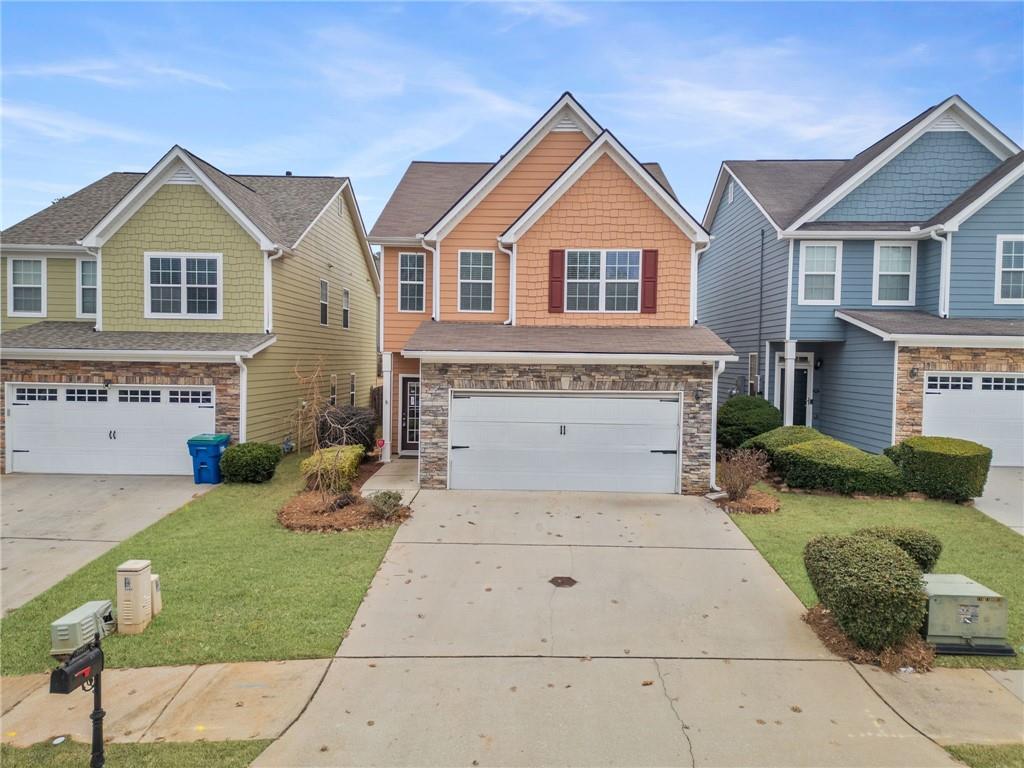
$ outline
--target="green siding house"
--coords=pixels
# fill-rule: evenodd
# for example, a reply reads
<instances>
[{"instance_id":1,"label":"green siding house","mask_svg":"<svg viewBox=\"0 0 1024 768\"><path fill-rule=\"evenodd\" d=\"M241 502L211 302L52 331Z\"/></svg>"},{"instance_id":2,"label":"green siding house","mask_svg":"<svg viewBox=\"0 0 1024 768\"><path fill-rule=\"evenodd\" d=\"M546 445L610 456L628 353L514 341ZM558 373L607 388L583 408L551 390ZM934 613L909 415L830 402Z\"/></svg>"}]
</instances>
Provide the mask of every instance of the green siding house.
<instances>
[{"instance_id":1,"label":"green siding house","mask_svg":"<svg viewBox=\"0 0 1024 768\"><path fill-rule=\"evenodd\" d=\"M3 409L0 430L4 471L92 473L185 474L192 470L184 440L199 432L229 432L233 440L281 442L291 437L310 392L298 379L318 372L324 397L366 406L376 379L379 280L351 184L342 177L228 175L177 145L147 173L112 173L0 233L0 336Z\"/></svg>"}]
</instances>

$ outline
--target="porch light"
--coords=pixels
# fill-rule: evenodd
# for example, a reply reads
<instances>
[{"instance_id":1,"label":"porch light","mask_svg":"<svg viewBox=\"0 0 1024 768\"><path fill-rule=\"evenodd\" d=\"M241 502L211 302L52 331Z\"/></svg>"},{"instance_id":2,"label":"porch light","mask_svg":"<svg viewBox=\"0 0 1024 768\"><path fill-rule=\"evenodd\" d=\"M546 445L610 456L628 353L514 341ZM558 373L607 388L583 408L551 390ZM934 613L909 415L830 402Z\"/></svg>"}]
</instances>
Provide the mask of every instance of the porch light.
<instances>
[{"instance_id":1,"label":"porch light","mask_svg":"<svg viewBox=\"0 0 1024 768\"><path fill-rule=\"evenodd\" d=\"M918 375L918 368L914 367L910 369L909 373L909 377L912 379L916 379Z\"/></svg>"}]
</instances>

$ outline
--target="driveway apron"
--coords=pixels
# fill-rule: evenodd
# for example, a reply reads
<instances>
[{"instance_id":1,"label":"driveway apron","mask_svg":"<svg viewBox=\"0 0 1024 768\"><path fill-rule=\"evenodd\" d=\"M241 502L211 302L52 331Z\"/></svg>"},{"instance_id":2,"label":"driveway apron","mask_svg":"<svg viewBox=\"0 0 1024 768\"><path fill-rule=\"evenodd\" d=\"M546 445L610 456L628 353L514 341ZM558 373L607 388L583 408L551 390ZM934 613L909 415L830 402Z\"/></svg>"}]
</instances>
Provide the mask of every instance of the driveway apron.
<instances>
[{"instance_id":1,"label":"driveway apron","mask_svg":"<svg viewBox=\"0 0 1024 768\"><path fill-rule=\"evenodd\" d=\"M299 720L255 762L255 766L428 765L938 766L954 764L945 752L909 727L864 682L850 665L830 655L801 620L802 605L724 513L708 502L691 497L619 494L421 491L414 501L414 516L399 531L320 688Z\"/></svg>"}]
</instances>

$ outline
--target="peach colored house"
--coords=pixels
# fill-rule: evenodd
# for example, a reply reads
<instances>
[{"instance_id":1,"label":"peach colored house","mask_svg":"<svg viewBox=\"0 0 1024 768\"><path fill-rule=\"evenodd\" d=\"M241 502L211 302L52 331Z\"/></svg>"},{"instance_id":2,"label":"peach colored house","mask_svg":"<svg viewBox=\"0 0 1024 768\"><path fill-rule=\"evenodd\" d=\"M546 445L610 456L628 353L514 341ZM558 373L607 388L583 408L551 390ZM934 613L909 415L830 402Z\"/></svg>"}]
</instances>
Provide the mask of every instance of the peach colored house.
<instances>
[{"instance_id":1,"label":"peach colored house","mask_svg":"<svg viewBox=\"0 0 1024 768\"><path fill-rule=\"evenodd\" d=\"M713 485L715 382L726 361L736 360L732 349L708 329L694 324L694 260L710 239L699 223L680 205L658 164L641 164L567 92L495 163L412 162L368 238L382 249L381 347L383 352L386 458L416 455L421 486L432 489L610 490L700 494Z\"/></svg>"}]
</instances>

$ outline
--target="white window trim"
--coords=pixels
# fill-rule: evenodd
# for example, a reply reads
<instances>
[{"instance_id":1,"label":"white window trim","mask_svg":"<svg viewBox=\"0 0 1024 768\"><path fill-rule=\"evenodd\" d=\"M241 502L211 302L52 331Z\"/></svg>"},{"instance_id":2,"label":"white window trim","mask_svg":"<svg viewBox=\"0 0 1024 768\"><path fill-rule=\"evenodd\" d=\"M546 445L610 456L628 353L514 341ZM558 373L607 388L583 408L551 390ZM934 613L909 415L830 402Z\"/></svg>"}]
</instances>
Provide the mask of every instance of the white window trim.
<instances>
[{"instance_id":1,"label":"white window trim","mask_svg":"<svg viewBox=\"0 0 1024 768\"><path fill-rule=\"evenodd\" d=\"M842 262L842 253L843 245L842 241L828 241L812 240L810 241L801 241L800 246L798 289L798 304L803 305L837 306L841 304ZM805 271L806 265L805 248L809 246L832 246L836 248L836 254L834 292L832 299L805 299ZM819 273L814 272L810 274L833 274L831 273Z\"/></svg>"},{"instance_id":2,"label":"white window trim","mask_svg":"<svg viewBox=\"0 0 1024 768\"><path fill-rule=\"evenodd\" d=\"M47 317L47 259L43 257L19 258L12 256L7 256L7 317ZM17 311L13 309L14 286L13 281L13 261L39 261L41 265L41 307L39 312ZM36 287L34 286L18 286L22 287Z\"/></svg>"},{"instance_id":3,"label":"white window trim","mask_svg":"<svg viewBox=\"0 0 1024 768\"><path fill-rule=\"evenodd\" d=\"M1002 298L1001 293L1002 279L1004 268L1002 267L1003 243L1009 241L1024 241L1024 235L1018 234L1012 235L996 235L996 263L994 300L996 304L1024 304L1024 298Z\"/></svg>"},{"instance_id":4,"label":"white window trim","mask_svg":"<svg viewBox=\"0 0 1024 768\"><path fill-rule=\"evenodd\" d=\"M643 249L636 247L595 248L577 247L565 248L563 300L564 313L575 314L640 314L642 309L643 293ZM599 298L599 310L568 310L568 286L570 281L568 277L568 258L570 251L597 251L601 254L600 259ZM609 251L616 252L626 251L639 253L639 276L636 281L628 280L614 280L610 282L623 283L636 282L638 287L637 298L637 308L633 310L605 310L606 286L608 281L606 277L606 256ZM571 282L595 282L592 280L575 280Z\"/></svg>"},{"instance_id":5,"label":"white window trim","mask_svg":"<svg viewBox=\"0 0 1024 768\"><path fill-rule=\"evenodd\" d=\"M813 426L814 359L814 352L796 352L794 370L806 369L808 372L807 389L808 401L806 407L806 426ZM772 384L773 394L772 400L774 407L784 411L784 404L783 400L784 394L780 385L785 367L785 353L778 350L775 354L774 367L774 380Z\"/></svg>"},{"instance_id":6,"label":"white window trim","mask_svg":"<svg viewBox=\"0 0 1024 768\"><path fill-rule=\"evenodd\" d=\"M82 319L96 319L97 313L84 313L82 307L82 292L85 287L82 283L82 264L85 262L97 263L96 285L95 288L97 296L96 301L97 310L99 307L99 266L96 258L84 257L78 257L75 259L76 305L76 317Z\"/></svg>"},{"instance_id":7,"label":"white window trim","mask_svg":"<svg viewBox=\"0 0 1024 768\"><path fill-rule=\"evenodd\" d=\"M325 327L329 326L329 306L330 290L329 281L321 278L319 282L318 303L318 319L321 327ZM326 307L326 312L320 311Z\"/></svg>"},{"instance_id":8,"label":"white window trim","mask_svg":"<svg viewBox=\"0 0 1024 768\"><path fill-rule=\"evenodd\" d=\"M426 312L426 293L425 289L426 277L426 254L412 251L399 252L397 265L398 267L396 276L398 281L397 302L397 311L401 313L406 313L421 314ZM420 281L414 281L402 280L402 256L415 256L420 257L423 261L423 279ZM410 285L421 285L423 289L422 294L422 307L419 309L402 309L402 286L407 284Z\"/></svg>"},{"instance_id":9,"label":"white window trim","mask_svg":"<svg viewBox=\"0 0 1024 768\"><path fill-rule=\"evenodd\" d=\"M732 203L734 199L734 181L730 180L727 186L727 203Z\"/></svg>"},{"instance_id":10,"label":"white window trim","mask_svg":"<svg viewBox=\"0 0 1024 768\"><path fill-rule=\"evenodd\" d=\"M146 251L143 255L144 315L145 319L196 320L223 320L224 302L223 279L223 253L168 251ZM216 314L187 313L187 305L186 262L187 258L214 259L217 265L217 310ZM151 312L150 258L176 258L181 260L181 303L182 311L178 313Z\"/></svg>"},{"instance_id":11,"label":"white window trim","mask_svg":"<svg viewBox=\"0 0 1024 768\"><path fill-rule=\"evenodd\" d=\"M349 329L351 324L350 289L342 289L342 320L341 325L342 329Z\"/></svg>"},{"instance_id":12,"label":"white window trim","mask_svg":"<svg viewBox=\"0 0 1024 768\"><path fill-rule=\"evenodd\" d=\"M874 244L874 259L872 283L872 304L879 306L916 306L917 250L917 241L880 241L876 240ZM880 258L881 248L886 246L897 247L909 247L911 252L908 299L904 300L883 300L879 298ZM907 274L905 273L890 273L886 275Z\"/></svg>"},{"instance_id":13,"label":"white window trim","mask_svg":"<svg viewBox=\"0 0 1024 768\"><path fill-rule=\"evenodd\" d=\"M496 263L494 251L483 249L460 249L458 253L457 270L457 311L461 313L476 314L493 314L495 310L495 293ZM470 279L462 280L461 275L461 260L463 255L473 253L489 254L491 258L491 281ZM490 284L491 310L470 310L462 309L461 302L461 290L463 282L478 284Z\"/></svg>"}]
</instances>

